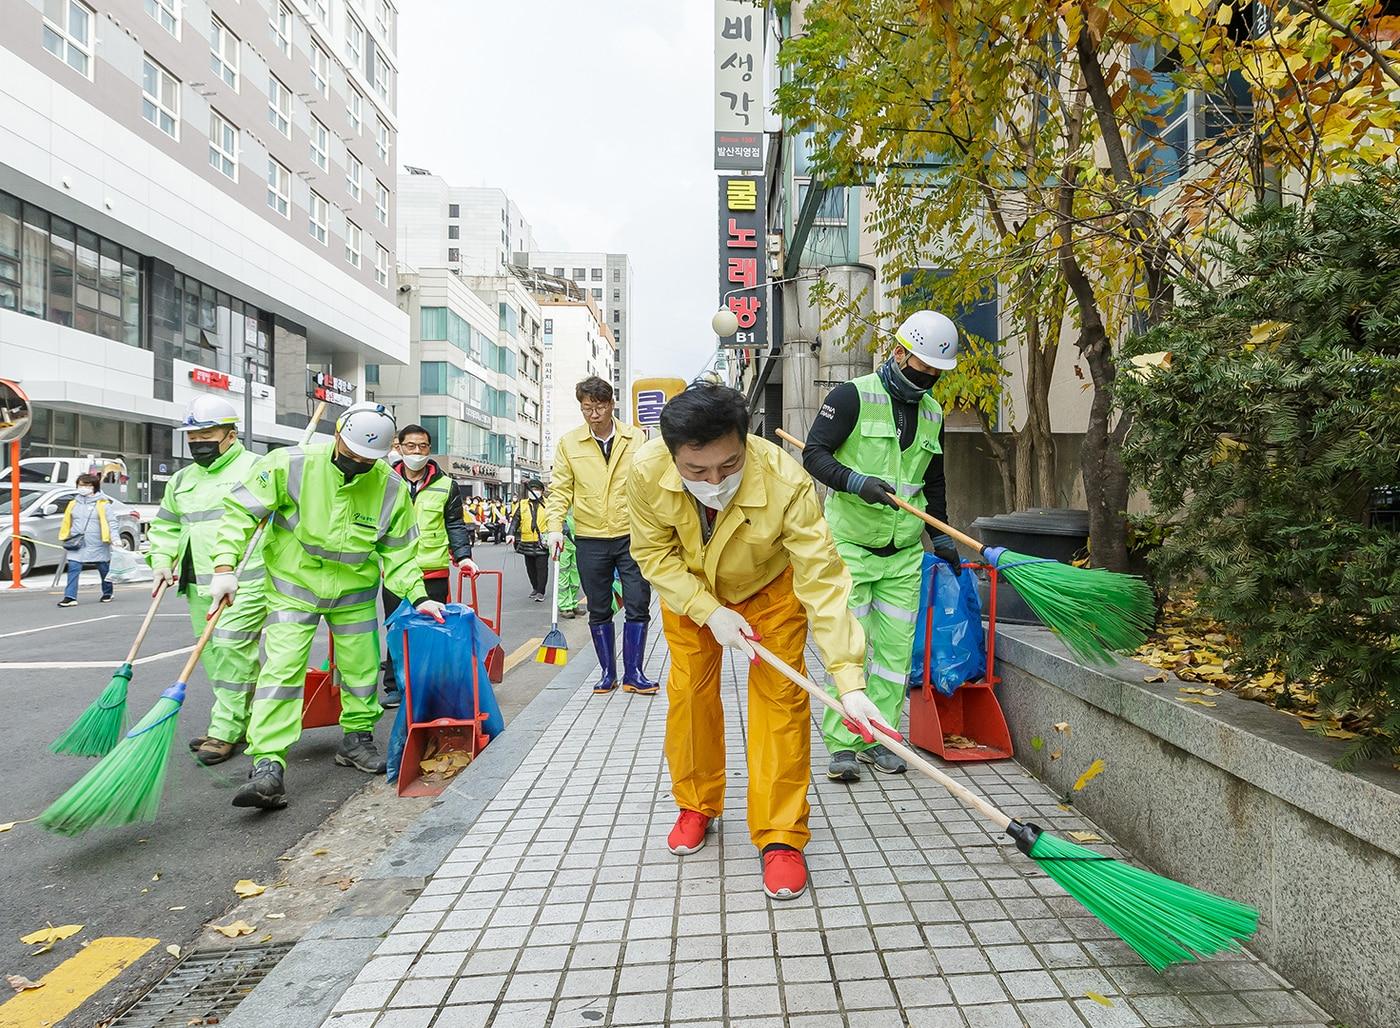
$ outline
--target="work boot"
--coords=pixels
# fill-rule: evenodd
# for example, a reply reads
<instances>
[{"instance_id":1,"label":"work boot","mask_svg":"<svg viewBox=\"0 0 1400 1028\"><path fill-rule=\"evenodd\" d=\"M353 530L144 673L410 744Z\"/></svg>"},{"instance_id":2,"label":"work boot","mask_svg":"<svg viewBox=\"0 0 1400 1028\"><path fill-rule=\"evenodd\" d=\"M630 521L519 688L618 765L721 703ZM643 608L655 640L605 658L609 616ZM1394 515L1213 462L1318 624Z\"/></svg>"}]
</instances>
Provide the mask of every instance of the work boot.
<instances>
[{"instance_id":1,"label":"work boot","mask_svg":"<svg viewBox=\"0 0 1400 1028\"><path fill-rule=\"evenodd\" d=\"M827 772L828 780L850 783L860 781L861 774L855 751L841 750L833 754L830 760Z\"/></svg>"},{"instance_id":2,"label":"work boot","mask_svg":"<svg viewBox=\"0 0 1400 1028\"><path fill-rule=\"evenodd\" d=\"M905 761L882 745L876 745L860 752L857 756L859 760L871 766L878 772L885 774L902 774L907 772L907 765Z\"/></svg>"},{"instance_id":3,"label":"work boot","mask_svg":"<svg viewBox=\"0 0 1400 1028\"><path fill-rule=\"evenodd\" d=\"M565 619L575 619L577 615L576 611L572 608L566 607L560 609L560 616Z\"/></svg>"},{"instance_id":4,"label":"work boot","mask_svg":"<svg viewBox=\"0 0 1400 1028\"><path fill-rule=\"evenodd\" d=\"M232 758L237 744L212 737L208 737L201 740L199 746L194 749L195 758L201 765L210 766L224 762Z\"/></svg>"},{"instance_id":5,"label":"work boot","mask_svg":"<svg viewBox=\"0 0 1400 1028\"><path fill-rule=\"evenodd\" d=\"M623 691L647 696L654 695L659 691L659 683L646 678L642 668L645 654L645 642L647 631L647 622L625 621L623 637Z\"/></svg>"},{"instance_id":6,"label":"work boot","mask_svg":"<svg viewBox=\"0 0 1400 1028\"><path fill-rule=\"evenodd\" d=\"M372 733L367 731L345 733L334 759L337 765L353 767L370 774L384 774L386 769L386 762L376 745Z\"/></svg>"},{"instance_id":7,"label":"work boot","mask_svg":"<svg viewBox=\"0 0 1400 1028\"><path fill-rule=\"evenodd\" d=\"M600 680L593 686L594 694L605 694L615 690L616 684L615 626L611 620L598 624L590 625L592 639L602 672Z\"/></svg>"},{"instance_id":8,"label":"work boot","mask_svg":"<svg viewBox=\"0 0 1400 1028\"><path fill-rule=\"evenodd\" d=\"M284 770L281 764L269 758L265 758L258 761L249 774L249 781L236 792L232 800L232 805L239 807L252 807L268 810L279 809L286 806L285 792L283 780Z\"/></svg>"}]
</instances>

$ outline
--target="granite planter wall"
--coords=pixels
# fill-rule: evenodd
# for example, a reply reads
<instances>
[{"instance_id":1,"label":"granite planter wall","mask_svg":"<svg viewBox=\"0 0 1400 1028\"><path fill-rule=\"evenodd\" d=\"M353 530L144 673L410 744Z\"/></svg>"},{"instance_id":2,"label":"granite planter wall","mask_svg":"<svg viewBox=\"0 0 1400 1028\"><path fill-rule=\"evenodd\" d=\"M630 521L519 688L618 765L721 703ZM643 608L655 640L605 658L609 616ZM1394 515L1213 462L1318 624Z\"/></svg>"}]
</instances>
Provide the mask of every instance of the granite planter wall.
<instances>
[{"instance_id":1,"label":"granite planter wall","mask_svg":"<svg viewBox=\"0 0 1400 1028\"><path fill-rule=\"evenodd\" d=\"M1155 685L1143 681L1156 670L1127 660L1107 670L1082 668L1047 630L999 625L997 648L1000 699L1012 731L1017 759L1038 777L1068 794L1077 778L1098 757L1107 769L1071 799L1074 805L1113 833L1121 844L1157 872L1254 904L1261 912L1261 926L1251 948L1351 1028L1400 1026L1400 772L1378 762L1347 773L1333 767L1342 744L1306 733L1289 717L1227 693L1211 698L1213 709L1184 703L1178 679ZM1030 742L1037 736L1045 741L1038 751ZM1068 722L1067 734L1052 726Z\"/></svg>"}]
</instances>

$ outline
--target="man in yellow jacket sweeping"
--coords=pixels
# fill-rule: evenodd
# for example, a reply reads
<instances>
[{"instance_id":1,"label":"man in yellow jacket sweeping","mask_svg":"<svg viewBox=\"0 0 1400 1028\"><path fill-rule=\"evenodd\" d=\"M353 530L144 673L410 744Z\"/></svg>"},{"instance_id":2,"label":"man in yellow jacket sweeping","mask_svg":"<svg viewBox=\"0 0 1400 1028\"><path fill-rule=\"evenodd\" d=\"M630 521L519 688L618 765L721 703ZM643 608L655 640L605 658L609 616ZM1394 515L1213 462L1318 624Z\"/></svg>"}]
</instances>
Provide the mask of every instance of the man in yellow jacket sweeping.
<instances>
[{"instance_id":1,"label":"man in yellow jacket sweeping","mask_svg":"<svg viewBox=\"0 0 1400 1028\"><path fill-rule=\"evenodd\" d=\"M759 640L789 665L800 669L809 625L850 720L867 729L884 721L864 690L865 636L848 603L852 580L837 553L810 478L798 462L767 441L748 434L749 410L741 393L722 385L696 384L670 401L661 413L661 438L645 444L637 454L628 484L632 552L662 601L663 626L671 655L666 756L680 813L667 841L672 853L687 854L702 848L710 822L722 813L725 783L724 710L721 676L723 647L733 648L752 661L751 640ZM748 672L748 823L752 841L762 854L764 891L771 899L792 899L806 890L807 872L802 852L809 838L810 702L805 692L764 664L755 663Z\"/></svg>"}]
</instances>

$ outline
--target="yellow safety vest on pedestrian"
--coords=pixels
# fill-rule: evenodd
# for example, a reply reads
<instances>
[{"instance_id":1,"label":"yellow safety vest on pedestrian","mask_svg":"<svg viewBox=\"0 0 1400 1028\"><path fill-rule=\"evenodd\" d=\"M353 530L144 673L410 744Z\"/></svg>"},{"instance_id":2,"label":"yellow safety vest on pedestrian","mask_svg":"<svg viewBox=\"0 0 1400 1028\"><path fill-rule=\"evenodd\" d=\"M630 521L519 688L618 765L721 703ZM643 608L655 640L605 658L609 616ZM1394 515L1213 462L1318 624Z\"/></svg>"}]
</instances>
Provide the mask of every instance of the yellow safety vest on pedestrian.
<instances>
[{"instance_id":1,"label":"yellow safety vest on pedestrian","mask_svg":"<svg viewBox=\"0 0 1400 1028\"><path fill-rule=\"evenodd\" d=\"M435 571L447 568L451 565L451 552L445 517L447 505L458 500L457 488L452 478L444 473L438 473L412 500L419 533L417 544L417 564L424 571Z\"/></svg>"},{"instance_id":2,"label":"yellow safety vest on pedestrian","mask_svg":"<svg viewBox=\"0 0 1400 1028\"><path fill-rule=\"evenodd\" d=\"M614 420L614 432L609 459L604 460L601 448L586 424L564 435L557 445L546 505L546 529L551 532L562 532L566 514L572 509L577 537L583 538L612 539L627 536L631 530L628 512L627 484L633 461L645 441L642 431Z\"/></svg>"}]
</instances>

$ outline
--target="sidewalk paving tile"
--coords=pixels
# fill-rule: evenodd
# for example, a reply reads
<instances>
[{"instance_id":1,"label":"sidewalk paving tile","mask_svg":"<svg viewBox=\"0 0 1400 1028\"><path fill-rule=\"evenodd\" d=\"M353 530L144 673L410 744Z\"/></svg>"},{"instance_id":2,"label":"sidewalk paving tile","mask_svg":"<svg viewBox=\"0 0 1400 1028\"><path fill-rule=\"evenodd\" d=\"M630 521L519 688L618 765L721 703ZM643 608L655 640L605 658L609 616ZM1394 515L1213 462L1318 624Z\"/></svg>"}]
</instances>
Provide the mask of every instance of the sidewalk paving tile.
<instances>
[{"instance_id":1,"label":"sidewalk paving tile","mask_svg":"<svg viewBox=\"0 0 1400 1028\"><path fill-rule=\"evenodd\" d=\"M1324 1024L1328 1015L1247 952L1155 973L1021 854L934 784L916 776L872 776L848 787L826 782L824 750L815 723L812 732L810 890L789 904L767 901L743 815L748 787L743 669L727 657L723 687L726 709L727 809L699 853L676 859L664 847L675 813L663 751L667 697L593 696L586 683L570 698L342 996L325 1024L338 1028L578 1028L669 1025L810 1028L886 1025L914 1028L1173 1028L1190 1025L1293 1026ZM1012 762L947 766L948 773L1018 816L1034 817L1055 831L1094 830L1105 837L1101 852L1125 856L1105 834ZM665 646L656 644L648 672L665 680ZM820 675L820 659L809 647L808 668Z\"/></svg>"}]
</instances>

